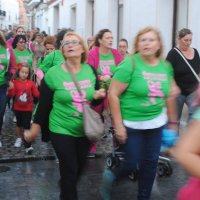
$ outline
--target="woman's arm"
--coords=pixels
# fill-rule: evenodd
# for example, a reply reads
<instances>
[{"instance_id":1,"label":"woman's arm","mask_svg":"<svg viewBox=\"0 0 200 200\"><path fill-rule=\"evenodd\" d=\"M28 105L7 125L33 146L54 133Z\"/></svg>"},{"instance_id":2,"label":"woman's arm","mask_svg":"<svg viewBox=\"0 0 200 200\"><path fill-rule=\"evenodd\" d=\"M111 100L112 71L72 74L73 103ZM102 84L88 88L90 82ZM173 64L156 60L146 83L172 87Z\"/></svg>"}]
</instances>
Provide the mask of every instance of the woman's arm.
<instances>
[{"instance_id":1,"label":"woman's arm","mask_svg":"<svg viewBox=\"0 0 200 200\"><path fill-rule=\"evenodd\" d=\"M31 142L32 141L40 134L41 130L41 126L38 124L34 123L31 125L31 129L29 130L25 130L24 133L24 138L27 142Z\"/></svg>"},{"instance_id":2,"label":"woman's arm","mask_svg":"<svg viewBox=\"0 0 200 200\"><path fill-rule=\"evenodd\" d=\"M49 132L50 134L49 127L49 116L50 112L52 109L53 95L53 91L49 88L45 82L44 78L41 83L40 91L39 102L34 119L34 122L31 128L30 132L25 133L27 136L27 140L29 140L29 137L32 141L42 130L42 141L47 142L49 141Z\"/></svg>"},{"instance_id":3,"label":"woman's arm","mask_svg":"<svg viewBox=\"0 0 200 200\"><path fill-rule=\"evenodd\" d=\"M166 103L168 119L168 128L172 129L176 131L178 131L178 126L179 122L177 121L176 104L176 99L177 95L181 92L180 91L173 78L172 81L169 95L167 99L166 98Z\"/></svg>"},{"instance_id":4,"label":"woman's arm","mask_svg":"<svg viewBox=\"0 0 200 200\"><path fill-rule=\"evenodd\" d=\"M200 178L200 121L194 120L192 121L191 121L188 127L184 132L177 144L170 152L175 159L192 175L196 177Z\"/></svg>"},{"instance_id":5,"label":"woman's arm","mask_svg":"<svg viewBox=\"0 0 200 200\"><path fill-rule=\"evenodd\" d=\"M120 106L120 100L119 98L121 94L125 91L128 85L129 84L122 83L114 79L111 82L108 93L109 106L111 113L114 125L116 137L120 143L125 143L127 138L126 130L123 124L123 120L121 115Z\"/></svg>"}]
</instances>

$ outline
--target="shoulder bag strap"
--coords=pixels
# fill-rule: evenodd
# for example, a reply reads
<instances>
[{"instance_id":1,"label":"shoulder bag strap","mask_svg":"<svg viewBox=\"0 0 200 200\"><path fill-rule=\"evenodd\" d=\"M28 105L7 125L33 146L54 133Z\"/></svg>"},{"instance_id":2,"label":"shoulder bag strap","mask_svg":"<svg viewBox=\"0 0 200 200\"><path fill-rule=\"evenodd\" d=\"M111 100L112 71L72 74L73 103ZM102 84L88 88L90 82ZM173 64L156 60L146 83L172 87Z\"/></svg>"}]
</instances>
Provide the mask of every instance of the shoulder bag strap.
<instances>
[{"instance_id":1,"label":"shoulder bag strap","mask_svg":"<svg viewBox=\"0 0 200 200\"><path fill-rule=\"evenodd\" d=\"M195 77L200 84L200 78L199 77L190 64L182 53L179 49L175 47L176 48L174 48L183 59L190 69Z\"/></svg>"},{"instance_id":2,"label":"shoulder bag strap","mask_svg":"<svg viewBox=\"0 0 200 200\"><path fill-rule=\"evenodd\" d=\"M9 70L10 59L11 55L10 50L9 48L6 48L6 55L8 62L6 72Z\"/></svg>"}]
</instances>

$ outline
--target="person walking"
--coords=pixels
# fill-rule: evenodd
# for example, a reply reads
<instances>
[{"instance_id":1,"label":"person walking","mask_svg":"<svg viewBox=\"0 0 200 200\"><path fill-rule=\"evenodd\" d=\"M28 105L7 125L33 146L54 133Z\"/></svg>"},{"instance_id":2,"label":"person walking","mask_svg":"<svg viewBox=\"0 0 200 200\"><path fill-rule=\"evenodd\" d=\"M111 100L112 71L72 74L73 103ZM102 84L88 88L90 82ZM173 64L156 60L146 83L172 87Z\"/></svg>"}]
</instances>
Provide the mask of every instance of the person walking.
<instances>
[{"instance_id":1,"label":"person walking","mask_svg":"<svg viewBox=\"0 0 200 200\"><path fill-rule=\"evenodd\" d=\"M125 175L127 175L139 168L138 181L138 191L137 200L146 200L150 199L152 187L156 173L157 163L159 157L161 142L161 133L164 127L167 123L169 129L177 130L177 122L175 106L175 98L173 97L176 93L176 87L173 77L173 70L170 64L161 59L163 47L160 34L154 27L146 27L139 31L135 39L133 49L133 53L122 61L117 68L112 79L108 93L108 97L110 109L112 116L116 139L121 144L121 148L123 149L125 158L120 165L112 169L106 169L104 170L99 192L102 200L110 200L112 187L114 181Z\"/></svg>"},{"instance_id":2,"label":"person walking","mask_svg":"<svg viewBox=\"0 0 200 200\"><path fill-rule=\"evenodd\" d=\"M34 42L33 40L34 51L33 66L34 69L36 69L36 66L39 58L40 59L42 57L44 57L45 49L43 42L44 42L44 35L41 33L37 33Z\"/></svg>"},{"instance_id":3,"label":"person walking","mask_svg":"<svg viewBox=\"0 0 200 200\"><path fill-rule=\"evenodd\" d=\"M120 40L118 44L118 49L120 52L123 58L127 57L129 55L128 50L128 41L124 38L120 39Z\"/></svg>"},{"instance_id":4,"label":"person walking","mask_svg":"<svg viewBox=\"0 0 200 200\"><path fill-rule=\"evenodd\" d=\"M52 67L56 65L60 64L64 62L64 58L61 51L61 45L64 35L68 32L73 31L73 30L69 28L67 29L63 28L65 29L60 30L56 36L56 42L55 46L56 48L47 55L45 57L43 61L43 62L38 65L37 66L37 70L35 71L36 77L37 75L38 82L40 82L44 76L45 73Z\"/></svg>"},{"instance_id":5,"label":"person walking","mask_svg":"<svg viewBox=\"0 0 200 200\"><path fill-rule=\"evenodd\" d=\"M15 29L14 36L15 37L11 37L11 38L7 40L7 44L11 47L13 46L13 42L16 36L19 35L26 35L26 33L24 27L20 26L19 26ZM34 52L34 48L32 42L27 39L26 42L26 48L30 50L28 51L30 51Z\"/></svg>"},{"instance_id":6,"label":"person walking","mask_svg":"<svg viewBox=\"0 0 200 200\"><path fill-rule=\"evenodd\" d=\"M92 67L85 63L87 59L87 47L82 38L76 32L68 32L64 37L61 46L61 51L66 61L49 69L41 83L39 104L35 116L30 133L28 130L25 134L26 141L32 141L42 129L43 138L47 141L49 134L48 127L50 130L50 139L52 143L59 161L60 179L60 187L61 191L60 196L61 200L78 200L77 187L77 183L85 164L86 158L90 144L90 141L85 136L83 125L83 113L82 102L85 101L89 104L94 105L98 103L105 95L105 90L99 88L97 77ZM80 96L70 74L70 70L74 74L81 88L82 98Z\"/></svg>"},{"instance_id":7,"label":"person walking","mask_svg":"<svg viewBox=\"0 0 200 200\"><path fill-rule=\"evenodd\" d=\"M31 69L27 63L25 64L18 64L18 70L16 75L16 80L13 80L13 84L14 86L13 88L8 90L8 96L13 97L14 97L14 103L13 107L16 118L16 132L17 138L14 145L16 147L21 147L23 140L23 132L29 129L30 129L30 123L32 118L33 102L33 97L34 97L38 98L39 94L39 92L35 84L31 79ZM30 153L33 149L31 145L31 143L27 143L25 140L24 143L26 153Z\"/></svg>"},{"instance_id":8,"label":"person walking","mask_svg":"<svg viewBox=\"0 0 200 200\"><path fill-rule=\"evenodd\" d=\"M184 28L178 32L178 39L176 49L174 48L170 50L166 58L166 60L170 62L171 63L174 70L174 74L175 80L181 92L179 96L178 96L176 100L177 104L177 113L178 121L180 121L181 116L184 104L186 104L188 108L188 119L189 121L191 117L195 110L195 107L192 102L194 101L195 95L195 90L197 89L198 83L195 76L194 75L188 65L179 54L177 50L184 56L191 66L196 73L196 74L200 74L200 57L198 52L196 48L191 47L192 39L192 33L190 29Z\"/></svg>"},{"instance_id":9,"label":"person walking","mask_svg":"<svg viewBox=\"0 0 200 200\"><path fill-rule=\"evenodd\" d=\"M2 32L0 30L0 147L2 147L2 131L3 119L6 107L6 97L7 87L12 88L13 86L14 85L10 82L8 81L15 75L16 69L16 60L15 55L12 48L8 45L7 44L4 36Z\"/></svg>"},{"instance_id":10,"label":"person walking","mask_svg":"<svg viewBox=\"0 0 200 200\"><path fill-rule=\"evenodd\" d=\"M46 37L44 41L44 43L45 51L44 56L39 58L37 63L35 73L36 77L36 81L38 85L39 86L41 82L42 78L43 80L44 75L43 71L39 69L37 69L37 65L38 66L42 65L43 62L45 57L50 53L55 50L56 46L56 38L54 36L50 36L50 35Z\"/></svg>"},{"instance_id":11,"label":"person walking","mask_svg":"<svg viewBox=\"0 0 200 200\"><path fill-rule=\"evenodd\" d=\"M16 35L16 37L15 37L12 45L13 47L16 58L16 63L19 64L28 64L31 69L32 71L33 69L32 65L33 61L33 54L31 50L30 52L30 50L26 48L26 39L25 35Z\"/></svg>"},{"instance_id":12,"label":"person walking","mask_svg":"<svg viewBox=\"0 0 200 200\"><path fill-rule=\"evenodd\" d=\"M107 90L108 90L110 83L112 77L116 68L116 67L122 60L123 59L120 53L117 49L112 48L113 39L112 32L108 29L103 29L99 31L95 37L94 47L89 51L89 53L87 63L93 67L97 72L101 87L106 89ZM104 121L110 121L110 117L108 109L108 104L107 95L102 103L103 104L98 105L95 109L97 112L102 114L103 111L105 111L105 117ZM95 157L96 151L96 143L95 143L91 146L90 151L88 157Z\"/></svg>"}]
</instances>

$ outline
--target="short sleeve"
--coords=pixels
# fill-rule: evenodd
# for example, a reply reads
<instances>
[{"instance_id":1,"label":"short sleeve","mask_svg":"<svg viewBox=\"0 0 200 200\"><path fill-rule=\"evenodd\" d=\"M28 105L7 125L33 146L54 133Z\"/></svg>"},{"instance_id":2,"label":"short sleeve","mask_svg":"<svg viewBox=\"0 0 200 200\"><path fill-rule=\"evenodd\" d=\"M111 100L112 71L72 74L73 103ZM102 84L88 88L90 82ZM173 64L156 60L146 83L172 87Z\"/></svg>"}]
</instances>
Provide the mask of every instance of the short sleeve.
<instances>
[{"instance_id":1,"label":"short sleeve","mask_svg":"<svg viewBox=\"0 0 200 200\"><path fill-rule=\"evenodd\" d=\"M56 66L54 67L49 69L47 73L45 74L44 79L47 85L50 89L54 91L55 87L54 80L56 79L54 70L56 69L54 68L58 66Z\"/></svg>"},{"instance_id":2,"label":"short sleeve","mask_svg":"<svg viewBox=\"0 0 200 200\"><path fill-rule=\"evenodd\" d=\"M123 83L127 83L128 84L131 80L132 75L134 70L134 62L133 58L129 57L128 57L124 59L118 66L115 71L113 78L114 79L118 81Z\"/></svg>"},{"instance_id":3,"label":"short sleeve","mask_svg":"<svg viewBox=\"0 0 200 200\"><path fill-rule=\"evenodd\" d=\"M170 62L166 61L165 61L167 69L167 71L170 77L173 78L174 76L174 70Z\"/></svg>"}]
</instances>

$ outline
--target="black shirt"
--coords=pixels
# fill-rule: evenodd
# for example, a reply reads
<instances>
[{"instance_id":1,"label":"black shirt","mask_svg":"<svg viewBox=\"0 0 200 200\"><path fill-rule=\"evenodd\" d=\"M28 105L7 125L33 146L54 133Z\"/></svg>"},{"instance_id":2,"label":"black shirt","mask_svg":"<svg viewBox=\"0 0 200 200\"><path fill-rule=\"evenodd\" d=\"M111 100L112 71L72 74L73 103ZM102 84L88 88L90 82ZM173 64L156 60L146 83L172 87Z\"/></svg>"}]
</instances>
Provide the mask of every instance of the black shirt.
<instances>
[{"instance_id":1,"label":"black shirt","mask_svg":"<svg viewBox=\"0 0 200 200\"><path fill-rule=\"evenodd\" d=\"M166 60L168 60L172 65L174 70L175 80L177 84L181 90L181 94L186 95L186 96L195 91L196 87L197 89L198 82L189 67L183 59L175 49L171 49L168 54ZM188 59L186 58L196 73L199 74L200 72L200 59L198 51L195 48L194 51L194 58L192 59Z\"/></svg>"}]
</instances>

